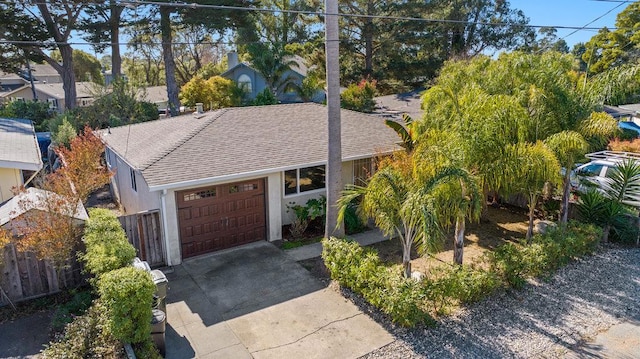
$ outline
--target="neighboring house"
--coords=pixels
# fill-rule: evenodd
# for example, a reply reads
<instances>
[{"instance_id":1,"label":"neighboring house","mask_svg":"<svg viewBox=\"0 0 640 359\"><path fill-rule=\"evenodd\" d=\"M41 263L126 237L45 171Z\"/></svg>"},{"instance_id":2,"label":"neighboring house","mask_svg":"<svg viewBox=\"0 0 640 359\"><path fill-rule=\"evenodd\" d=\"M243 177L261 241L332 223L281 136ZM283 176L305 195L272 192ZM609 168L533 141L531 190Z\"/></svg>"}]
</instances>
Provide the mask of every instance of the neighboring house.
<instances>
[{"instance_id":1,"label":"neighboring house","mask_svg":"<svg viewBox=\"0 0 640 359\"><path fill-rule=\"evenodd\" d=\"M424 112L421 107L421 96L422 90L416 90L411 92L391 95L377 97L375 98L376 104L376 109L375 113L387 117L391 117L397 119L401 119L403 114L405 113L412 117L415 120L421 119Z\"/></svg>"},{"instance_id":2,"label":"neighboring house","mask_svg":"<svg viewBox=\"0 0 640 359\"><path fill-rule=\"evenodd\" d=\"M27 85L28 81L17 74L5 73L0 71L0 97L7 93Z\"/></svg>"},{"instance_id":3,"label":"neighboring house","mask_svg":"<svg viewBox=\"0 0 640 359\"><path fill-rule=\"evenodd\" d=\"M325 106L313 103L229 108L197 115L188 115L102 130L101 136L106 145L106 158L109 169L116 171L111 183L114 192L127 214L160 209L168 265L174 265L189 257L260 240L282 240L282 226L291 223L292 214L287 213L287 205L292 202L304 205L308 199L326 194L324 174L327 160L327 111ZM342 170L344 183L352 183L372 173L373 157L399 149L397 136L380 118L342 109Z\"/></svg>"},{"instance_id":4,"label":"neighboring house","mask_svg":"<svg viewBox=\"0 0 640 359\"><path fill-rule=\"evenodd\" d=\"M56 211L57 214L73 217L76 224L80 225L89 218L85 208L79 199L74 207L72 202L62 201L64 197L52 192L37 188L31 187L22 192L4 203L0 203L0 227L10 230L12 227L11 222L16 220L20 221L20 217L32 211L40 211L47 212L51 210ZM51 208L50 203L66 203L71 205L65 205L61 208ZM47 200L50 197L54 197L52 201Z\"/></svg>"},{"instance_id":5,"label":"neighboring house","mask_svg":"<svg viewBox=\"0 0 640 359\"><path fill-rule=\"evenodd\" d=\"M32 122L27 120L8 119L0 118L0 203L5 201L13 197L12 188L24 185L42 168L43 164L40 155L40 151Z\"/></svg>"},{"instance_id":6,"label":"neighboring house","mask_svg":"<svg viewBox=\"0 0 640 359\"><path fill-rule=\"evenodd\" d=\"M65 95L62 83L38 83L33 86L35 86L37 99L40 101L45 101L49 103L51 108L62 113L65 109ZM91 82L76 82L76 89L77 95L76 102L77 106L82 107L90 105L93 101L94 95L97 86L102 86ZM0 100L5 103L13 101L29 101L34 99L30 84L4 94Z\"/></svg>"},{"instance_id":7,"label":"neighboring house","mask_svg":"<svg viewBox=\"0 0 640 359\"><path fill-rule=\"evenodd\" d=\"M228 58L228 69L221 76L232 80L246 91L246 97L249 101L255 99L258 94L264 91L267 86L266 80L261 73L252 67L250 63L243 62L239 62L237 53L231 52L227 54ZM307 75L309 70L304 64L304 59L299 56L295 55L288 60L293 60L294 64L281 77L280 82L289 84L280 87L275 95L280 103L294 103L303 101L294 88L301 85L303 80ZM319 103L324 101L325 97L324 90L319 89L312 100Z\"/></svg>"},{"instance_id":8,"label":"neighboring house","mask_svg":"<svg viewBox=\"0 0 640 359\"><path fill-rule=\"evenodd\" d=\"M141 88L137 90L136 99L139 101L145 101L153 103L157 105L159 112L163 112L167 109L168 103L167 86L153 86L151 87Z\"/></svg>"},{"instance_id":9,"label":"neighboring house","mask_svg":"<svg viewBox=\"0 0 640 359\"><path fill-rule=\"evenodd\" d=\"M58 72L50 65L46 63L42 64L31 64L31 75L35 83L63 83L62 78ZM20 76L29 81L29 71L24 67L20 72Z\"/></svg>"}]
</instances>

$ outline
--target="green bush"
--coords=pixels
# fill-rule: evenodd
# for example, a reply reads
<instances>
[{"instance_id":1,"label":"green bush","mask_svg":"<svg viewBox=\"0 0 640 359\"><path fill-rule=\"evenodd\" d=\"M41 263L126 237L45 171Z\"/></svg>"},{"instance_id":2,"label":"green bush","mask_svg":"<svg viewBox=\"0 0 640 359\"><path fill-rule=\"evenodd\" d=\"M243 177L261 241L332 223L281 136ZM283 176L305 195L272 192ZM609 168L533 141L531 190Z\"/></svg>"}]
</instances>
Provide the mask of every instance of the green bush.
<instances>
[{"instance_id":1,"label":"green bush","mask_svg":"<svg viewBox=\"0 0 640 359\"><path fill-rule=\"evenodd\" d=\"M518 288L524 285L528 277L546 277L551 275L559 268L565 265L571 260L591 253L596 249L602 234L601 230L594 225L571 221L566 227L550 228L546 233L534 235L530 244L519 244L509 243L501 246L487 256L492 270L502 278L510 286Z\"/></svg>"},{"instance_id":2,"label":"green bush","mask_svg":"<svg viewBox=\"0 0 640 359\"><path fill-rule=\"evenodd\" d=\"M150 336L148 339L140 343L137 343L132 346L135 352L136 358L153 359L162 359L163 357L161 356L151 338Z\"/></svg>"},{"instance_id":3,"label":"green bush","mask_svg":"<svg viewBox=\"0 0 640 359\"><path fill-rule=\"evenodd\" d=\"M152 307L153 295L155 288L151 275L146 271L132 267L125 267L103 274L98 281L98 291L108 313L108 321L109 327L114 336L124 342L131 343L139 343L148 339L151 331Z\"/></svg>"},{"instance_id":4,"label":"green bush","mask_svg":"<svg viewBox=\"0 0 640 359\"><path fill-rule=\"evenodd\" d=\"M414 326L419 323L430 323L433 319L422 309L423 295L417 282L411 279L403 278L398 270L388 268L381 264L376 252L369 249L363 249L358 243L331 238L323 240L323 250L322 257L328 269L332 279L360 294L370 303L388 315L392 321L404 326Z\"/></svg>"},{"instance_id":5,"label":"green bush","mask_svg":"<svg viewBox=\"0 0 640 359\"><path fill-rule=\"evenodd\" d=\"M375 100L376 92L376 81L363 80L358 84L351 84L341 95L341 107L347 109L361 112L370 113L374 111L376 104Z\"/></svg>"},{"instance_id":6,"label":"green bush","mask_svg":"<svg viewBox=\"0 0 640 359\"><path fill-rule=\"evenodd\" d=\"M100 301L96 301L84 315L76 317L73 321L66 326L63 334L55 341L50 343L41 354L40 357L46 359L53 358L57 359L78 358L119 358L125 355L123 348L122 343L111 334L108 324L109 320L107 314L106 309Z\"/></svg>"},{"instance_id":7,"label":"green bush","mask_svg":"<svg viewBox=\"0 0 640 359\"><path fill-rule=\"evenodd\" d=\"M278 101L274 94L271 92L269 88L265 88L262 92L258 93L255 98L252 102L251 105L255 106L274 105L278 103Z\"/></svg>"},{"instance_id":8,"label":"green bush","mask_svg":"<svg viewBox=\"0 0 640 359\"><path fill-rule=\"evenodd\" d=\"M135 248L129 243L117 217L110 210L95 208L89 210L89 218L86 222L84 232L83 241L86 247L86 253L80 256L85 264L85 269L94 276L98 277L108 272L125 266L131 263L136 254Z\"/></svg>"},{"instance_id":9,"label":"green bush","mask_svg":"<svg viewBox=\"0 0 640 359\"><path fill-rule=\"evenodd\" d=\"M74 292L72 299L67 302L57 307L52 319L52 330L57 331L63 329L65 325L70 323L77 317L85 313L89 309L92 304L93 298L92 293L88 290Z\"/></svg>"},{"instance_id":10,"label":"green bush","mask_svg":"<svg viewBox=\"0 0 640 359\"><path fill-rule=\"evenodd\" d=\"M36 131L47 131L46 121L55 116L55 112L50 107L49 103L45 101L12 101L5 105L0 106L0 117L26 119L33 121L34 125Z\"/></svg>"},{"instance_id":11,"label":"green bush","mask_svg":"<svg viewBox=\"0 0 640 359\"><path fill-rule=\"evenodd\" d=\"M359 233L365 230L367 227L360 217L357 213L357 205L354 203L349 203L346 208L344 218L345 231L347 235Z\"/></svg>"}]
</instances>

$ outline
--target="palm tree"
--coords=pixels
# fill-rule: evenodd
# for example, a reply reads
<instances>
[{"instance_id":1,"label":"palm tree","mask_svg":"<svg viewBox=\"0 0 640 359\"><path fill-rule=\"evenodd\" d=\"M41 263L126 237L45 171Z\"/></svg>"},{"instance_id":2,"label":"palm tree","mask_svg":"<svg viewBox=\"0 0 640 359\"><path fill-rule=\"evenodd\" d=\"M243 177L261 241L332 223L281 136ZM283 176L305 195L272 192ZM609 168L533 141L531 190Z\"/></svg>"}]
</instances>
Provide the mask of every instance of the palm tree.
<instances>
[{"instance_id":1,"label":"palm tree","mask_svg":"<svg viewBox=\"0 0 640 359\"><path fill-rule=\"evenodd\" d=\"M552 135L543 142L554 152L556 157L565 170L563 180L560 220L560 224L566 224L568 220L568 210L571 185L571 172L577 160L583 157L589 148L588 144L584 138L580 133L573 131L563 131Z\"/></svg>"},{"instance_id":2,"label":"palm tree","mask_svg":"<svg viewBox=\"0 0 640 359\"><path fill-rule=\"evenodd\" d=\"M554 184L560 182L560 166L553 152L540 141L533 144L524 142L509 146L507 150L509 160L503 163L503 170L511 178L507 192L513 194L518 193L522 193L526 194L528 198L529 218L528 228L526 238L529 242L533 235L534 210L537 204L537 200L541 193L546 183L550 183Z\"/></svg>"},{"instance_id":3,"label":"palm tree","mask_svg":"<svg viewBox=\"0 0 640 359\"><path fill-rule=\"evenodd\" d=\"M343 218L348 205L357 198L361 198L359 210L364 217L373 218L376 224L386 236L397 236L401 241L403 252L403 272L405 277L411 277L411 269L410 256L413 243L417 244L417 251L422 254L434 248L437 243L437 239L442 236L441 223L438 199L435 193L450 183L459 182L468 183L472 181L468 172L460 168L450 167L439 169L432 175L421 178L416 174L422 164L413 160L410 156L403 153L397 155L394 159L382 164L382 168L372 176L366 187L348 186L338 203L340 209L339 218Z\"/></svg>"},{"instance_id":4,"label":"palm tree","mask_svg":"<svg viewBox=\"0 0 640 359\"><path fill-rule=\"evenodd\" d=\"M277 93L285 88L291 82L291 78L283 76L293 67L297 65L289 52L287 52L282 44L274 44L270 45L261 43L253 43L248 46L248 51L251 57L251 61L252 67L258 71L265 79L270 91L277 97Z\"/></svg>"}]
</instances>

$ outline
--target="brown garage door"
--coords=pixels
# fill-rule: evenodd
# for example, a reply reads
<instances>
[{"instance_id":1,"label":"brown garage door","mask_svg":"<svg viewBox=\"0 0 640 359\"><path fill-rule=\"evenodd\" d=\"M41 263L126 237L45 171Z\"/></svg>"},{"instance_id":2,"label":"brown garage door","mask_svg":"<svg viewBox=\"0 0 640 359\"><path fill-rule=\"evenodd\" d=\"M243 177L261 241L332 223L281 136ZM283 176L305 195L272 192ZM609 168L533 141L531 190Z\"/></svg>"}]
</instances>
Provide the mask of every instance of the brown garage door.
<instances>
[{"instance_id":1,"label":"brown garage door","mask_svg":"<svg viewBox=\"0 0 640 359\"><path fill-rule=\"evenodd\" d=\"M200 188L177 193L177 199L182 257L186 258L265 239L265 202L264 179L248 181Z\"/></svg>"}]
</instances>

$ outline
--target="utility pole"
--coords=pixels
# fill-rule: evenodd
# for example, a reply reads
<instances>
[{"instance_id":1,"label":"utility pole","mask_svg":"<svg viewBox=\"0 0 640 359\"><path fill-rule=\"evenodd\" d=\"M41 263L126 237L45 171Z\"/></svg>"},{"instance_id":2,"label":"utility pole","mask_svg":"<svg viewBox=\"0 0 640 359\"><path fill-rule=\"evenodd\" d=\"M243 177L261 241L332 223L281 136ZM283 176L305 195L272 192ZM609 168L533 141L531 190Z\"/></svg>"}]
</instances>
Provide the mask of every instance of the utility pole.
<instances>
[{"instance_id":1,"label":"utility pole","mask_svg":"<svg viewBox=\"0 0 640 359\"><path fill-rule=\"evenodd\" d=\"M328 119L327 123L328 137L328 157L326 171L327 201L325 237L333 236L344 237L344 225L337 221L338 213L337 202L343 189L342 178L341 133L339 75L339 36L338 13L338 0L325 0L325 38L326 60L327 106Z\"/></svg>"}]
</instances>

